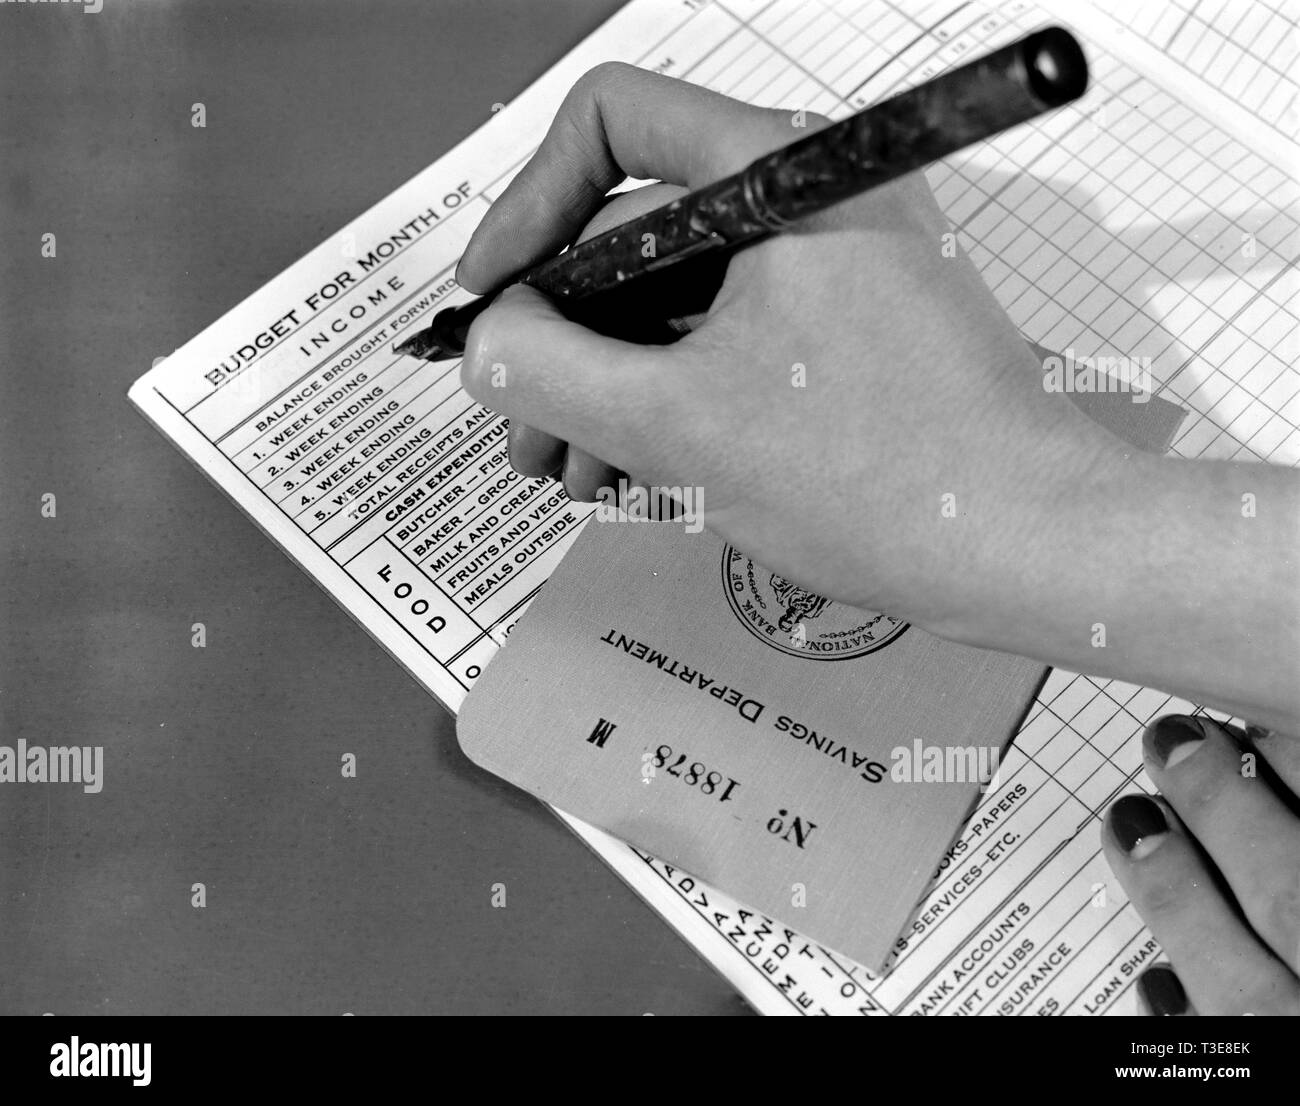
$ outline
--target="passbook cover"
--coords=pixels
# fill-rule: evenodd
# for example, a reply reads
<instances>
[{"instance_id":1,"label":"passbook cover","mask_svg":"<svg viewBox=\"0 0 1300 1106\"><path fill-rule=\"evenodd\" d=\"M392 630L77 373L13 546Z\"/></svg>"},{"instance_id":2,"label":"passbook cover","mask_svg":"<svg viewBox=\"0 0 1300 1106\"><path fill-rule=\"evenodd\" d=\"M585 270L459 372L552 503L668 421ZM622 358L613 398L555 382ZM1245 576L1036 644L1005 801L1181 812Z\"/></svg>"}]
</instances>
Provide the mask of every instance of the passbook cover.
<instances>
[{"instance_id":1,"label":"passbook cover","mask_svg":"<svg viewBox=\"0 0 1300 1106\"><path fill-rule=\"evenodd\" d=\"M710 535L667 522L592 521L463 705L457 731L466 754L489 770L877 970L1034 696L1045 670L1033 661L949 644L888 615L828 602L779 577Z\"/></svg>"}]
</instances>

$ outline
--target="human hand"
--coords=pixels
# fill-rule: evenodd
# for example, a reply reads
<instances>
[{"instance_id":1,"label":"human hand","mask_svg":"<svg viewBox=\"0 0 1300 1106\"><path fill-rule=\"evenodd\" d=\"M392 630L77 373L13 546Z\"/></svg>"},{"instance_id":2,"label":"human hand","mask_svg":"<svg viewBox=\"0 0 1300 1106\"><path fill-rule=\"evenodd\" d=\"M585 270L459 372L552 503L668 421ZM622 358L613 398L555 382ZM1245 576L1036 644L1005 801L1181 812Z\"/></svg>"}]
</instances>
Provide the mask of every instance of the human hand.
<instances>
[{"instance_id":1,"label":"human hand","mask_svg":"<svg viewBox=\"0 0 1300 1106\"><path fill-rule=\"evenodd\" d=\"M1104 853L1121 884L1173 963L1149 968L1138 981L1139 997L1148 1012L1158 1015L1300 1014L1300 808L1300 740L1252 729L1250 736L1226 729L1208 718L1170 715L1149 726L1143 743L1147 770L1162 794L1156 799L1135 795L1121 797L1108 811L1103 832Z\"/></svg>"},{"instance_id":2,"label":"human hand","mask_svg":"<svg viewBox=\"0 0 1300 1106\"><path fill-rule=\"evenodd\" d=\"M1045 395L1035 360L971 263L944 246L949 229L921 174L916 173L824 213L734 257L716 301L694 332L670 346L638 346L597 335L564 319L542 295L519 285L477 319L469 337L461 380L471 396L511 418L511 464L528 475L546 475L563 462L563 484L574 499L594 499L620 470L636 485L698 488L706 526L768 567L824 596L902 616L939 630L961 621L971 597L986 595L1011 563L1029 562L1069 481L1116 463L1116 441L1066 403ZM607 65L590 72L568 96L539 151L491 208L464 254L457 277L466 288L482 293L573 240L626 175L698 188L801 136L788 112L757 109L693 86L623 65ZM666 201L661 192L623 196L603 227Z\"/></svg>"}]
</instances>

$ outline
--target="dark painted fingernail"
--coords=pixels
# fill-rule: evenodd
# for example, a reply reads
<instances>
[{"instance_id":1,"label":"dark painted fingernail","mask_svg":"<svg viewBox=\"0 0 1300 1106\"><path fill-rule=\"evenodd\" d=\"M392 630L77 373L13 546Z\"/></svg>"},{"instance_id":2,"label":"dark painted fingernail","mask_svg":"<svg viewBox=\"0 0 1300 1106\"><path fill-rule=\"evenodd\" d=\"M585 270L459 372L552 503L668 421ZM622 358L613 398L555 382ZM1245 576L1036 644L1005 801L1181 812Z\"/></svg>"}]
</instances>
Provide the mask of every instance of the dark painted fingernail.
<instances>
[{"instance_id":1,"label":"dark painted fingernail","mask_svg":"<svg viewBox=\"0 0 1300 1106\"><path fill-rule=\"evenodd\" d=\"M1150 746L1153 754L1163 767L1171 768L1193 753L1205 737L1205 733L1198 721L1191 716L1181 715L1167 715L1157 720L1150 732Z\"/></svg>"},{"instance_id":2,"label":"dark painted fingernail","mask_svg":"<svg viewBox=\"0 0 1300 1106\"><path fill-rule=\"evenodd\" d=\"M1151 799L1144 795L1127 795L1116 801L1110 808L1108 819L1113 834L1123 849L1132 856L1137 851L1144 840L1166 833L1169 828L1161 808ZM1143 855L1152 851L1148 848Z\"/></svg>"},{"instance_id":3,"label":"dark painted fingernail","mask_svg":"<svg viewBox=\"0 0 1300 1106\"><path fill-rule=\"evenodd\" d=\"M1141 975L1138 982L1139 991L1148 1008L1154 1016L1176 1016L1185 1014L1188 1008L1188 1001L1186 993L1176 974L1170 966L1161 964L1150 968Z\"/></svg>"},{"instance_id":4,"label":"dark painted fingernail","mask_svg":"<svg viewBox=\"0 0 1300 1106\"><path fill-rule=\"evenodd\" d=\"M1245 731L1248 738L1253 742L1259 742L1272 737L1273 731L1247 722L1245 727Z\"/></svg>"}]
</instances>

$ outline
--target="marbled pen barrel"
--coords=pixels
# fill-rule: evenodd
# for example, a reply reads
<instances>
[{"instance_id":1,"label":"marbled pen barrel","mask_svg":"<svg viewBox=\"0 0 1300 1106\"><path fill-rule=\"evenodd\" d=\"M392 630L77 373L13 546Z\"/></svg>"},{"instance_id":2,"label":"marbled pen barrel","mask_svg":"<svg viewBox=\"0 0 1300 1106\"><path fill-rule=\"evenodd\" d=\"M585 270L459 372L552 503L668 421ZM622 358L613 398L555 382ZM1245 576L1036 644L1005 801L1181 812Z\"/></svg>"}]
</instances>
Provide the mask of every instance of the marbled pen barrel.
<instances>
[{"instance_id":1,"label":"marbled pen barrel","mask_svg":"<svg viewBox=\"0 0 1300 1106\"><path fill-rule=\"evenodd\" d=\"M745 171L754 221L776 229L914 171L1080 97L1087 87L1087 63L1075 38L1059 27L1037 32L880 103L753 163ZM705 220L713 213L708 208L700 214Z\"/></svg>"},{"instance_id":2,"label":"marbled pen barrel","mask_svg":"<svg viewBox=\"0 0 1300 1106\"><path fill-rule=\"evenodd\" d=\"M813 213L902 176L1078 97L1087 86L1087 65L1077 41L1061 28L1050 28L1028 36L756 160L744 170L579 245L532 270L523 280L561 302L576 302L684 261L693 255L747 245Z\"/></svg>"},{"instance_id":3,"label":"marbled pen barrel","mask_svg":"<svg viewBox=\"0 0 1300 1106\"><path fill-rule=\"evenodd\" d=\"M745 169L574 247L516 278L553 298L567 316L603 332L639 341L670 341L664 321L707 310L725 273L726 261L734 252L815 213L916 170L1081 96L1088 84L1087 64L1079 44L1066 30L1054 27L1036 32L755 160ZM435 359L462 350L471 321L491 303L492 296L438 313L431 327L406 343L402 351Z\"/></svg>"}]
</instances>

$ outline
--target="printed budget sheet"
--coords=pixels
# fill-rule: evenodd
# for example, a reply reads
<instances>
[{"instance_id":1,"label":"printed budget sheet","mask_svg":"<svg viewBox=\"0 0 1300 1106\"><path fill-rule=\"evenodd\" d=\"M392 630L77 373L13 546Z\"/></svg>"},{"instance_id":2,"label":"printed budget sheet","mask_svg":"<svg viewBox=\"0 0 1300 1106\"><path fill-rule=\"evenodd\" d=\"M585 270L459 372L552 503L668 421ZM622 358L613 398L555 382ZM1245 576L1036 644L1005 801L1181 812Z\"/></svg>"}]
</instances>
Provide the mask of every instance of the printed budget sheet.
<instances>
[{"instance_id":1,"label":"printed budget sheet","mask_svg":"<svg viewBox=\"0 0 1300 1106\"><path fill-rule=\"evenodd\" d=\"M129 392L138 409L441 702L454 712L586 521L591 506L570 502L553 482L521 477L508 468L505 423L459 389L459 362L428 364L391 352L442 308L469 299L452 275L475 224L534 150L569 86L598 62L619 59L761 104L842 116L1052 21L1074 26L1084 40L1094 85L1083 101L930 168L929 179L961 242L1028 340L1079 354L1150 352L1160 394L1190 409L1173 453L1291 465L1300 459L1300 377L1296 362L1294 130L1282 122L1295 106L1284 63L1260 28L1236 52L1270 59L1280 83L1234 97L1230 81L1204 95L1183 59L1200 57L1193 33L1232 43L1235 28L1196 18L1196 3L1169 4L1170 17L1125 27L1106 5L1081 18L1022 0L983 5L950 0L634 0L473 135L348 225L141 378ZM881 976L799 936L797 907L778 920L749 910L698 881L558 811L559 816L761 1012L777 1014L1108 1014L1134 1011L1133 981L1160 951L1109 872L1099 848L1100 813L1124 791L1153 789L1141 765L1141 729L1157 713L1195 709L1158 691L1057 671L1051 673L989 793L946 855Z\"/></svg>"}]
</instances>

